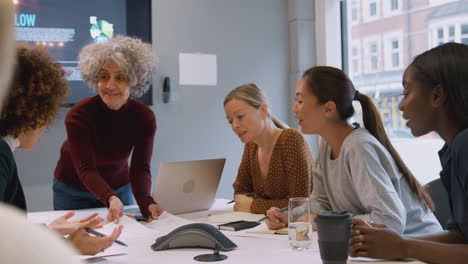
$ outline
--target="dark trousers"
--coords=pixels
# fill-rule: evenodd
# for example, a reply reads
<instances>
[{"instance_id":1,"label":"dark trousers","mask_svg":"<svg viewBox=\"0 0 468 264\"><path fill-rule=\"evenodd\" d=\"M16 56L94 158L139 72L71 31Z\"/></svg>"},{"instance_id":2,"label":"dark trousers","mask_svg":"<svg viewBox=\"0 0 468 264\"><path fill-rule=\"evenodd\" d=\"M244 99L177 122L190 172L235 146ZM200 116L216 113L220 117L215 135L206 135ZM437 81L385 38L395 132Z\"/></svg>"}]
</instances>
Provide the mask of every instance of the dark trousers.
<instances>
[{"instance_id":1,"label":"dark trousers","mask_svg":"<svg viewBox=\"0 0 468 264\"><path fill-rule=\"evenodd\" d=\"M53 200L54 210L67 210L82 209L102 207L106 207L95 195L87 191L83 191L70 186L54 178L53 187ZM117 195L120 199L123 205L130 205L135 203L130 184L127 184L120 188L115 191Z\"/></svg>"}]
</instances>

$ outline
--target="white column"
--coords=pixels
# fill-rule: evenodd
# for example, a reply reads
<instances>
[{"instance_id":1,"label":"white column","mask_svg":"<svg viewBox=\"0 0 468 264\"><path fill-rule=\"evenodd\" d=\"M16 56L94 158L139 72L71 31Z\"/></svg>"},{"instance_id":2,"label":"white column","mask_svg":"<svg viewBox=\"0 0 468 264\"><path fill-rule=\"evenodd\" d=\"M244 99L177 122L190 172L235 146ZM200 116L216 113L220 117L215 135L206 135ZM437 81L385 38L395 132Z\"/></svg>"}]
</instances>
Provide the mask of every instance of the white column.
<instances>
[{"instance_id":1,"label":"white column","mask_svg":"<svg viewBox=\"0 0 468 264\"><path fill-rule=\"evenodd\" d=\"M315 5L314 0L288 0L288 13L289 35L289 103L290 109L294 105L295 94L294 90L304 71L313 66L316 65L316 44ZM318 136L306 136L311 148L312 152L315 158L318 147ZM294 117L294 113L290 110L290 122L288 122L298 129L297 121Z\"/></svg>"}]
</instances>

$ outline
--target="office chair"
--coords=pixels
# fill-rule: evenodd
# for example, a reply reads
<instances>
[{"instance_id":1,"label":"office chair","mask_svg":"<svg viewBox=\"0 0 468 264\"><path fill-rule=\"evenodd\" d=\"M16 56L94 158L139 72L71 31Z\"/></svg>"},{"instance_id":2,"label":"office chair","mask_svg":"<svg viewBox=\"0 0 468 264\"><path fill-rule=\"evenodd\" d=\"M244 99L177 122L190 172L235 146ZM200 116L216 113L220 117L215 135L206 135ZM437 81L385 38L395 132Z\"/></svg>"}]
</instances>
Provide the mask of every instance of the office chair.
<instances>
[{"instance_id":1,"label":"office chair","mask_svg":"<svg viewBox=\"0 0 468 264\"><path fill-rule=\"evenodd\" d=\"M440 179L438 178L426 184L426 189L435 205L435 209L434 214L441 225L445 230L447 226L447 221L449 217L450 213L450 209L447 192Z\"/></svg>"}]
</instances>

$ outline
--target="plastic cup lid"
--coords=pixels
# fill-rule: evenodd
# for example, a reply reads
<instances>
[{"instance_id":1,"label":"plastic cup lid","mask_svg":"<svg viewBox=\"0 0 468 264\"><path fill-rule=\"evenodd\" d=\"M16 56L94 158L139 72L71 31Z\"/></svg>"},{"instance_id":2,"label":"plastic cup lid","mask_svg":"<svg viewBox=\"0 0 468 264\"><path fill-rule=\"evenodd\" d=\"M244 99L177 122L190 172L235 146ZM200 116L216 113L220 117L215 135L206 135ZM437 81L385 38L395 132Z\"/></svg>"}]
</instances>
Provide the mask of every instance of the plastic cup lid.
<instances>
[{"instance_id":1,"label":"plastic cup lid","mask_svg":"<svg viewBox=\"0 0 468 264\"><path fill-rule=\"evenodd\" d=\"M350 219L351 217L351 215L346 211L338 211L340 212L334 211L324 211L317 214L317 217L321 219L336 219L334 220L343 219Z\"/></svg>"}]
</instances>

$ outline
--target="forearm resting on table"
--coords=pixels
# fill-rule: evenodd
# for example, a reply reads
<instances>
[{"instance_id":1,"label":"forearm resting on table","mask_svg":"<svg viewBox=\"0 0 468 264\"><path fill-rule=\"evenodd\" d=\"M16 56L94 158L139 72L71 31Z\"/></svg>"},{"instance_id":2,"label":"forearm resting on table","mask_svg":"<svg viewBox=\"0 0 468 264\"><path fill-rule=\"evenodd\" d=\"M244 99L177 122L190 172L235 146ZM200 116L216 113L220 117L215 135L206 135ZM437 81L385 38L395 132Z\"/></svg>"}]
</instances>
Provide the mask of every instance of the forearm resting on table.
<instances>
[{"instance_id":1,"label":"forearm resting on table","mask_svg":"<svg viewBox=\"0 0 468 264\"><path fill-rule=\"evenodd\" d=\"M406 258L414 258L426 262L430 263L449 264L462 264L467 263L468 257L468 244L448 244L439 242L435 242L428 240L420 240L408 237L404 239L402 247L405 251L404 256Z\"/></svg>"}]
</instances>

